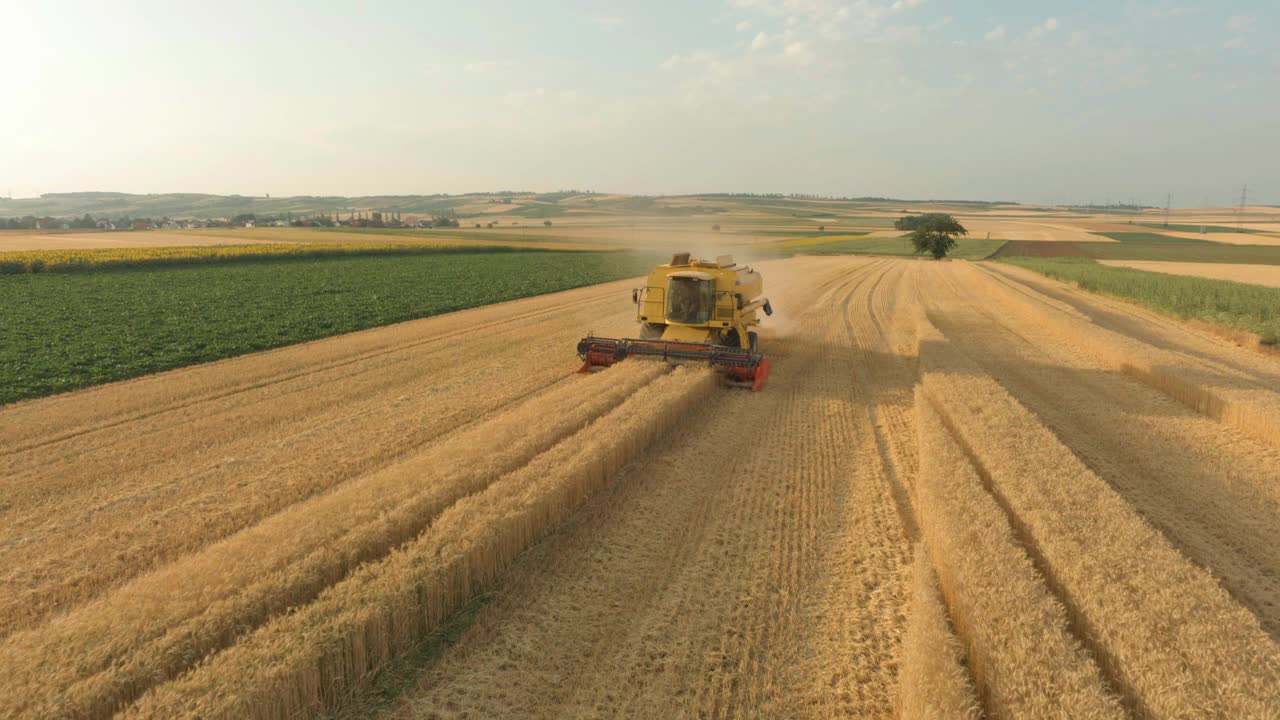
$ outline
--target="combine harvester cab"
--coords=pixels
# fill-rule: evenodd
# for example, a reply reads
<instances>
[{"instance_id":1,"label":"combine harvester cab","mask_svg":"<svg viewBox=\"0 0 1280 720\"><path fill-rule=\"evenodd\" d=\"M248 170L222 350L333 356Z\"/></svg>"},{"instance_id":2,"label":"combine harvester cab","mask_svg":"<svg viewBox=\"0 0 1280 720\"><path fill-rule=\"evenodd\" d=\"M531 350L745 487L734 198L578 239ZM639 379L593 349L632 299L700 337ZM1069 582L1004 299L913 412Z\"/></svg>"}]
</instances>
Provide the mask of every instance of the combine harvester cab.
<instances>
[{"instance_id":1,"label":"combine harvester cab","mask_svg":"<svg viewBox=\"0 0 1280 720\"><path fill-rule=\"evenodd\" d=\"M607 367L632 355L660 357L672 362L705 362L724 374L731 384L761 390L770 371L769 360L758 351L758 334L752 329L760 324L759 311L772 315L771 303L763 295L763 277L751 268L737 265L731 256L720 256L715 261L691 260L689 253L677 253L668 264L660 265L650 274L644 287L633 289L632 300L637 306L637 318L641 325L641 337L634 339L601 338L590 335L578 343L578 354L584 363L579 373Z\"/></svg>"}]
</instances>

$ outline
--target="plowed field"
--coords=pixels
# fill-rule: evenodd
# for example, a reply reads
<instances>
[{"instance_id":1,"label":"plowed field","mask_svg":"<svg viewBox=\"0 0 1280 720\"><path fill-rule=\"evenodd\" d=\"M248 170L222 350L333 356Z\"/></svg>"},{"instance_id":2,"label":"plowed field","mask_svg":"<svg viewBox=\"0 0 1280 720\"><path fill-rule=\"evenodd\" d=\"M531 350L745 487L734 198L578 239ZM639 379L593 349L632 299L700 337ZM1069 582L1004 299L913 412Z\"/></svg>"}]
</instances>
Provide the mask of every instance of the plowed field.
<instances>
[{"instance_id":1,"label":"plowed field","mask_svg":"<svg viewBox=\"0 0 1280 720\"><path fill-rule=\"evenodd\" d=\"M774 307L760 341L774 361L769 386L759 394L723 388L708 370L635 360L589 376L577 375L573 348L580 335L634 333L626 281L456 313L0 408L0 718L301 717L465 718L540 717L1274 718L1280 715L1280 362L1167 319L1008 266L828 256L762 264Z\"/></svg>"}]
</instances>

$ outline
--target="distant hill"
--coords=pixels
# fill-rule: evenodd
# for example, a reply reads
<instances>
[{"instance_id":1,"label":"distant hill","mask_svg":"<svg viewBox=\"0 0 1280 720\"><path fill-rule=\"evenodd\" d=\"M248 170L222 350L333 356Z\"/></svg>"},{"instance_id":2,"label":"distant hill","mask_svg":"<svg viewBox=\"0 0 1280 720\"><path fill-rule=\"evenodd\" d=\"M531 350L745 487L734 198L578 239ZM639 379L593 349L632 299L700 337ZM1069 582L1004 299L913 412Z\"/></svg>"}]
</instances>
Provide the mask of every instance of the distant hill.
<instances>
[{"instance_id":1,"label":"distant hill","mask_svg":"<svg viewBox=\"0 0 1280 720\"><path fill-rule=\"evenodd\" d=\"M244 213L254 213L258 215L310 214L368 210L386 210L418 214L433 214L447 211L466 204L487 201L491 196L478 194L465 196L428 195L352 197L329 196L259 197L179 193L151 194L134 194L110 192L47 193L37 198L11 200L0 198L0 217L16 217L25 216L80 217L87 213L97 217L167 217L176 219L230 217Z\"/></svg>"},{"instance_id":2,"label":"distant hill","mask_svg":"<svg viewBox=\"0 0 1280 720\"><path fill-rule=\"evenodd\" d=\"M671 196L638 196L572 191L544 193L508 191L459 195L316 196L262 197L184 193L136 194L110 192L47 193L37 198L13 199L0 198L0 218L42 217L79 218L88 213L96 219L140 218L201 219L228 218L251 213L260 218L356 212L382 211L410 215L455 215L460 218L511 214L531 218L553 218L567 215L612 214L696 215L723 212L729 206L763 206L770 212L786 209L795 216L824 217L832 210L869 203L890 203L893 209L919 202L969 208L984 208L1017 204L977 201L916 201L879 198L824 198L775 194L746 194L712 193Z\"/></svg>"}]
</instances>

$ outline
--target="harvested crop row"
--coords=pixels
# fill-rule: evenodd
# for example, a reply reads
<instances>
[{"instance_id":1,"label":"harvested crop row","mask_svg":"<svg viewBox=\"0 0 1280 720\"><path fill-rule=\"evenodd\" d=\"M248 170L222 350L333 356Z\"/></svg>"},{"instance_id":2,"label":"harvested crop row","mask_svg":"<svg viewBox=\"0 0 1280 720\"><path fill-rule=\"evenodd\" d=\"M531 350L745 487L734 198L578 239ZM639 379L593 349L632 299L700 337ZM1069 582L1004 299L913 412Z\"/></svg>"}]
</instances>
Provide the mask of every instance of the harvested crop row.
<instances>
[{"instance_id":1,"label":"harvested crop row","mask_svg":"<svg viewBox=\"0 0 1280 720\"><path fill-rule=\"evenodd\" d=\"M1064 605L1071 621L1131 711L1162 717L1200 717L1209 714L1231 717L1264 717L1280 706L1280 649L1261 628L1258 619L1230 598L1208 573L1183 557L1103 480L1091 471L1038 420L968 358L951 347L931 325L922 329L921 363L924 390L1008 517L1017 536Z\"/></svg>"},{"instance_id":2,"label":"harvested crop row","mask_svg":"<svg viewBox=\"0 0 1280 720\"><path fill-rule=\"evenodd\" d=\"M706 400L719 381L706 369L679 368L657 381L569 440L534 458L530 463L451 507L418 539L377 564L368 565L296 613L279 618L184 677L155 689L130 709L126 717L149 717L163 710L166 715L190 717L293 717L310 715L333 704L362 683L385 662L408 649L467 600L490 585L519 554L575 510L591 494L679 419L691 406Z\"/></svg>"},{"instance_id":3,"label":"harvested crop row","mask_svg":"<svg viewBox=\"0 0 1280 720\"><path fill-rule=\"evenodd\" d=\"M1259 383L1253 378L1223 366L1143 343L1125 335L1102 328L1078 317L1078 313L1066 313L1004 283L977 280L968 284L991 294L996 303L1050 328L1067 343L1093 357L1106 366L1117 369L1164 393L1190 408L1270 445L1280 447L1280 393ZM993 271L967 270L971 273L989 276Z\"/></svg>"},{"instance_id":4,"label":"harvested crop row","mask_svg":"<svg viewBox=\"0 0 1280 720\"><path fill-rule=\"evenodd\" d=\"M952 631L943 599L924 544L917 544L910 572L907 619L899 661L899 696L896 710L899 717L914 720L955 720L981 717L982 713L976 697L973 681L965 664L965 649Z\"/></svg>"},{"instance_id":5,"label":"harvested crop row","mask_svg":"<svg viewBox=\"0 0 1280 720\"><path fill-rule=\"evenodd\" d=\"M950 435L922 390L917 387L914 406L922 461L917 487L917 507L922 531L958 632L967 645L969 661L989 716L1003 718L1058 718L1063 707L1071 707L1073 718L1117 718L1125 715L1091 657L1071 634L1066 615L1023 550L1001 508L983 487L981 479Z\"/></svg>"},{"instance_id":6,"label":"harvested crop row","mask_svg":"<svg viewBox=\"0 0 1280 720\"><path fill-rule=\"evenodd\" d=\"M874 716L891 712L904 583L900 570L907 562L901 522L879 463L861 384L852 381L858 361L856 341L839 318L845 302L872 287L886 268L874 261L853 263L827 300L806 309L803 334L775 368L791 377L774 385L764 416L742 431L761 437L749 454L735 458L727 484L734 489L719 516L714 543L725 568L691 569L683 577L687 606L701 606L702 616L686 617L674 607L673 617L651 619L639 634L651 638L674 634L684 638L685 670L662 686L649 687L645 702L625 705L623 715L662 716L690 685L688 712L695 717ZM629 643L626 658L613 665L621 675L663 651L653 639ZM596 707L607 702L609 674L595 684ZM700 597L713 585L715 598Z\"/></svg>"},{"instance_id":7,"label":"harvested crop row","mask_svg":"<svg viewBox=\"0 0 1280 720\"><path fill-rule=\"evenodd\" d=\"M921 265L917 263L885 263L864 292L846 299L842 315L859 356L852 368L856 381L868 398L866 406L888 484L892 491L909 538L914 539L917 532L911 497L918 461L912 417L913 397L912 391L917 377L916 321L922 312L918 298L913 296L914 283L906 281L907 276L914 278Z\"/></svg>"},{"instance_id":8,"label":"harvested crop row","mask_svg":"<svg viewBox=\"0 0 1280 720\"><path fill-rule=\"evenodd\" d=\"M90 600L117 585L240 530L281 509L410 455L462 425L508 407L524 396L567 376L569 363L561 361L572 337L531 331L509 340L529 347L521 357L495 351L492 362L467 364L463 353L390 365L366 378L345 378L343 388L361 399L335 404L342 395L307 390L318 380L295 383L294 392L273 394L273 403L228 409L190 420L177 431L163 428L123 439L109 450L96 453L94 463L72 458L33 475L31 484L70 485L64 495L11 511L0 533L0 637L74 604ZM154 462L138 462L157 441L172 449L174 456L154 455ZM474 340L467 349L484 351L498 340ZM447 391L464 383L473 388L465 393Z\"/></svg>"},{"instance_id":9,"label":"harvested crop row","mask_svg":"<svg viewBox=\"0 0 1280 720\"><path fill-rule=\"evenodd\" d=\"M636 362L607 375L600 374L561 385L501 415L462 431L417 456L290 508L245 531L132 582L33 631L15 633L0 648L0 697L14 698L18 713L37 716L105 716L153 684L175 675L273 615L306 602L360 564L383 556L394 547L414 537L448 506L486 486L581 429L667 369L664 364Z\"/></svg>"}]
</instances>

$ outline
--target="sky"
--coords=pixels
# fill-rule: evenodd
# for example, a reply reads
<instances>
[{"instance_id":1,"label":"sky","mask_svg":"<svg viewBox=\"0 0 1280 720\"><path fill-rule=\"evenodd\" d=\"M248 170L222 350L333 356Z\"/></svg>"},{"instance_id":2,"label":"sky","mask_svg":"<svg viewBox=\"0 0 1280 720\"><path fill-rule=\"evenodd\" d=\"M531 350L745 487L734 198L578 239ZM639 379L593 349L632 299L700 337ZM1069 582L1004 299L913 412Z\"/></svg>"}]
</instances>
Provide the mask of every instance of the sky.
<instances>
[{"instance_id":1,"label":"sky","mask_svg":"<svg viewBox=\"0 0 1280 720\"><path fill-rule=\"evenodd\" d=\"M911 198L1008 200L1033 203L1136 202L1188 206L1237 204L1247 182L1251 203L1280 203L1280 4L1272 0L1210 2L1185 0L988 0L698 0L493 2L135 1L0 0L5 31L0 50L0 189L17 197L76 191L369 195L576 189L629 193L770 192Z\"/></svg>"}]
</instances>

